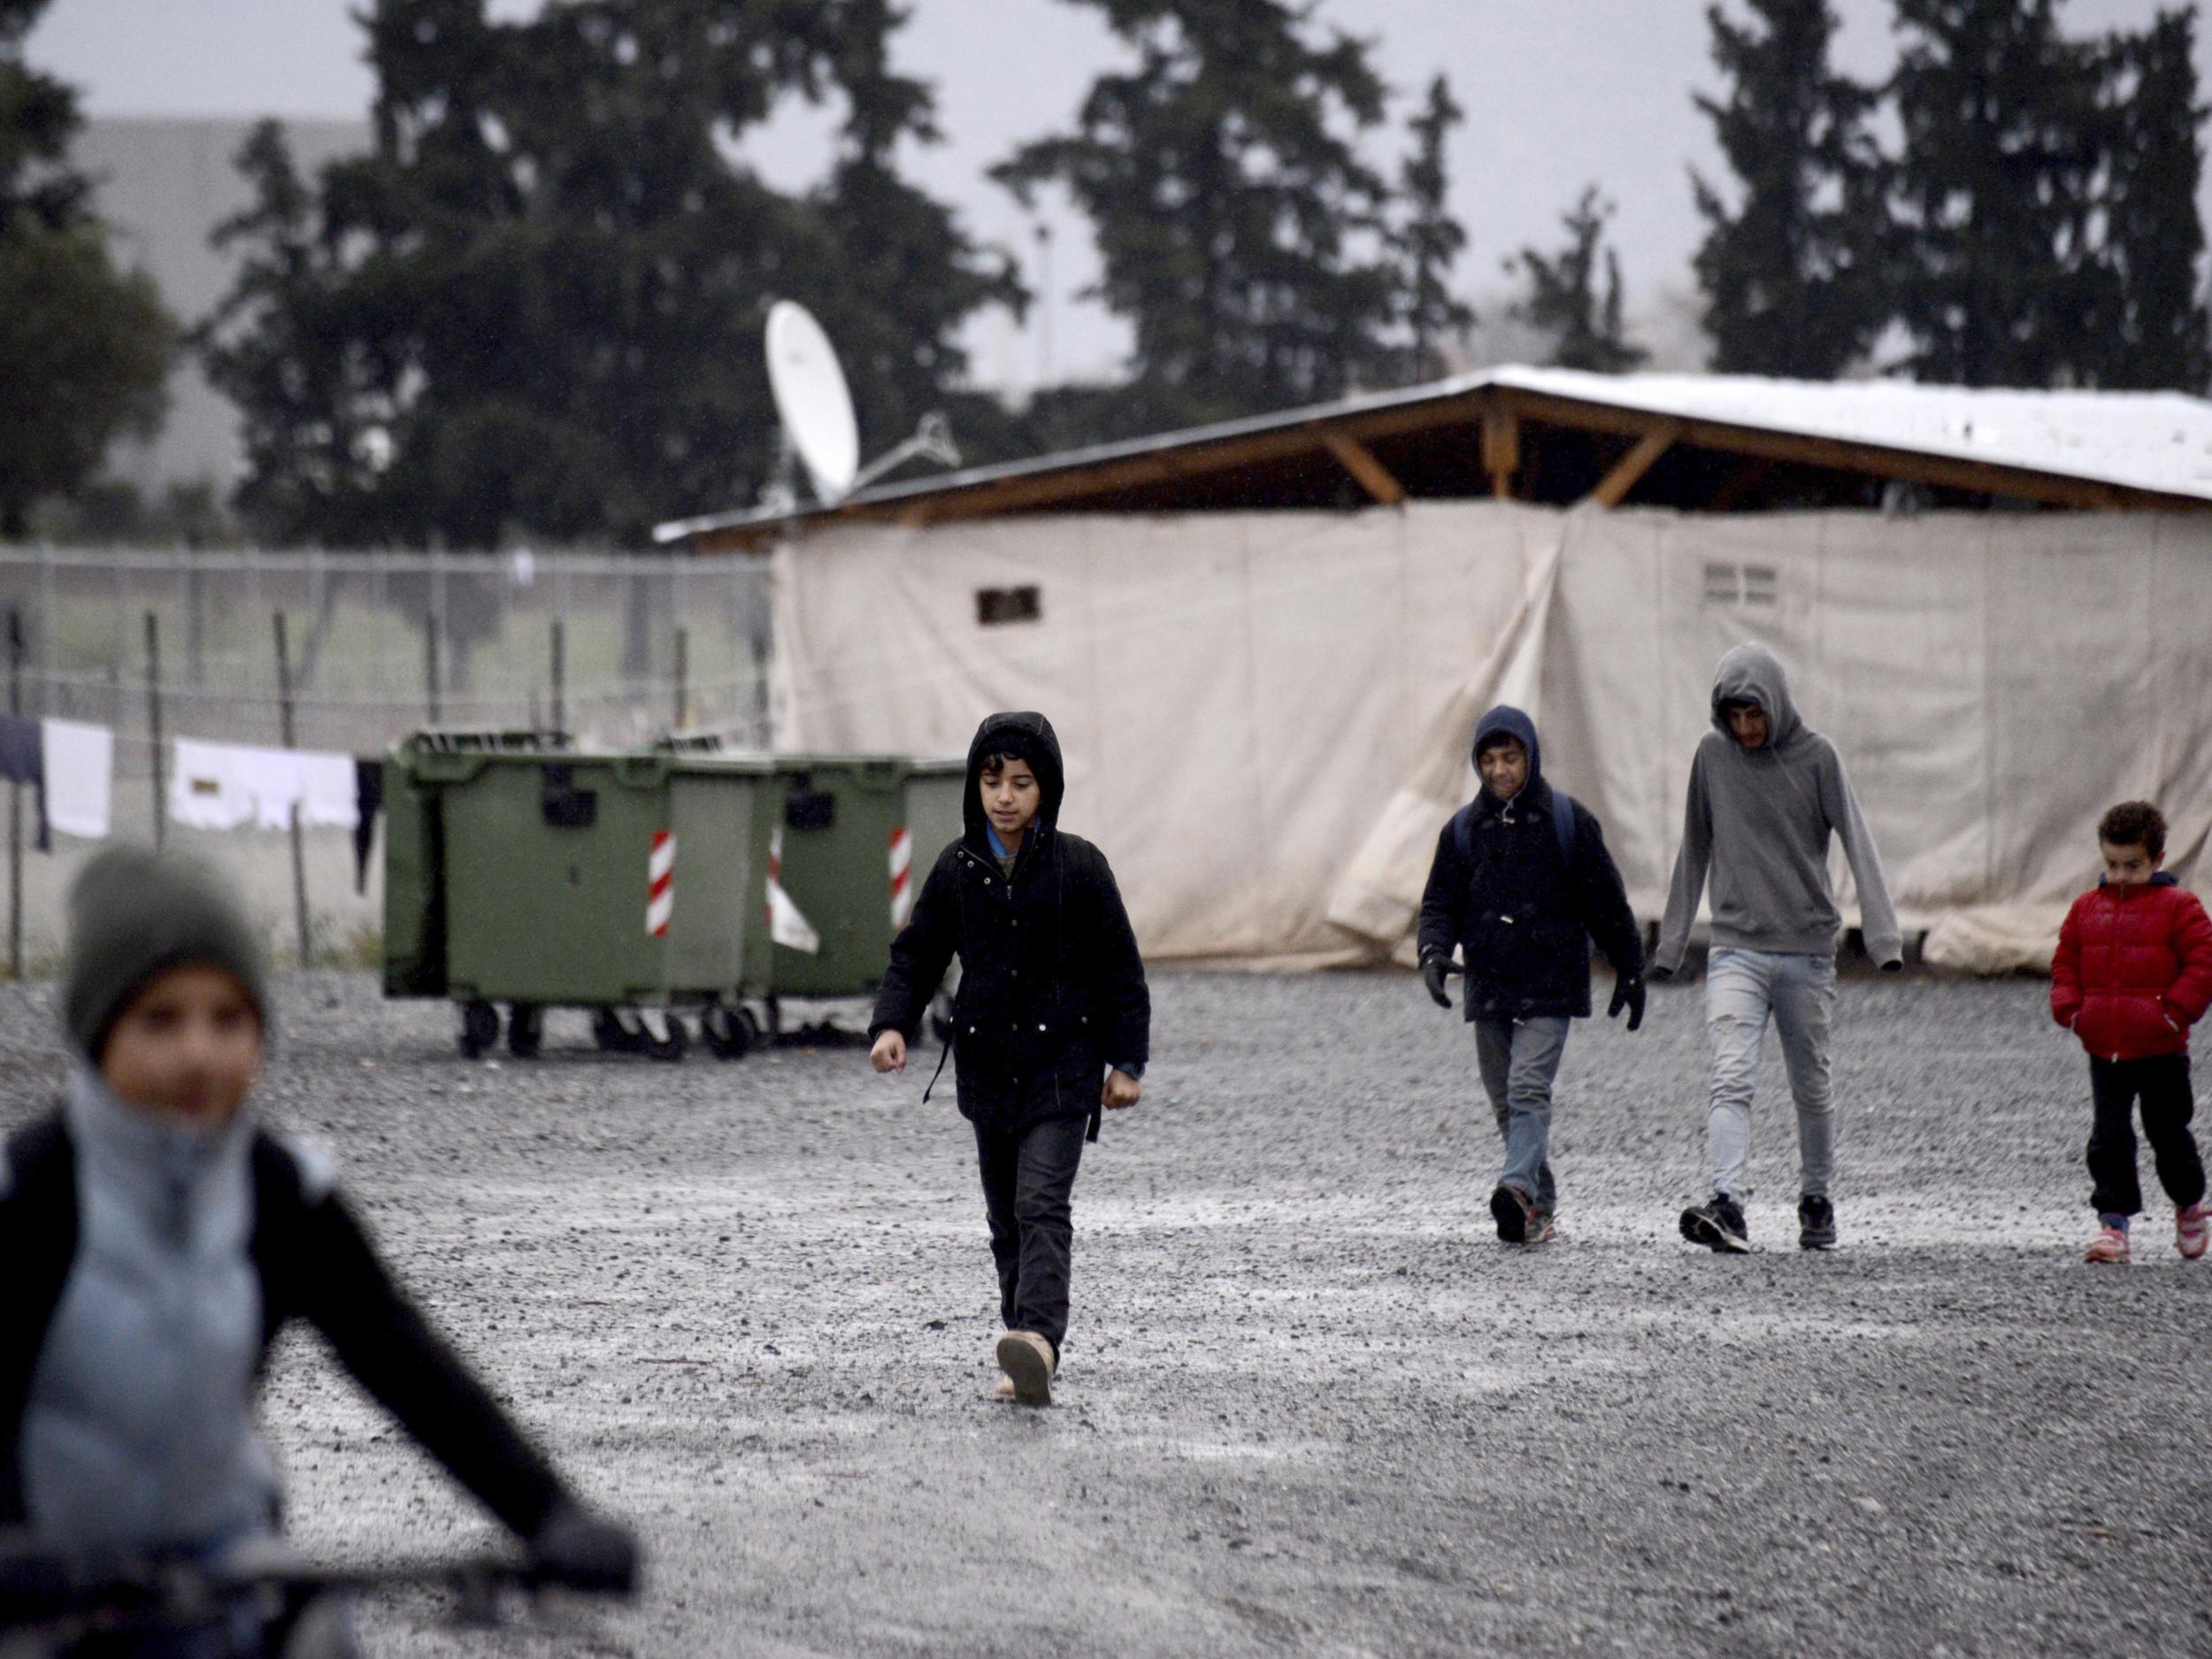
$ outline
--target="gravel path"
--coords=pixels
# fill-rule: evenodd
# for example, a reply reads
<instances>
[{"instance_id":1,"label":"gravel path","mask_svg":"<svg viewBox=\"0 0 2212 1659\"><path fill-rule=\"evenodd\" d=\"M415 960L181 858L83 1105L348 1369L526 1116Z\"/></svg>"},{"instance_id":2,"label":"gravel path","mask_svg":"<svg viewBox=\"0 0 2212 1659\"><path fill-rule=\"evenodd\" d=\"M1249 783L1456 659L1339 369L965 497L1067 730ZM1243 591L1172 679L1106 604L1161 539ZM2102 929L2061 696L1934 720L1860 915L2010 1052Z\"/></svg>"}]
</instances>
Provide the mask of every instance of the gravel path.
<instances>
[{"instance_id":1,"label":"gravel path","mask_svg":"<svg viewBox=\"0 0 2212 1659\"><path fill-rule=\"evenodd\" d=\"M846 1043L667 1065L592 1054L580 1017L556 1016L540 1062L464 1064L442 1006L382 1003L365 976L286 979L270 1115L326 1143L402 1271L589 1494L637 1519L654 1550L651 1594L632 1609L557 1606L494 1637L446 1627L424 1596L364 1609L376 1655L2169 1655L2212 1653L2212 1408L2205 1382L2212 1264L2179 1262L2162 1197L2141 1221L2133 1269L2085 1268L2086 1068L2043 1014L2040 984L1846 979L1837 1021L1843 1249L1811 1257L1794 1249L1794 1133L1773 1050L1757 1113L1753 1256L1719 1259L1678 1240L1673 1217L1701 1185L1703 1048L1699 987L1657 987L1644 1033L1578 1024L1562 1077L1553 1153L1563 1187L1560 1244L1524 1253L1495 1242L1486 1210L1497 1142L1474 1094L1472 1037L1397 973L1276 978L1160 973L1148 1101L1110 1127L1078 1187L1076 1317L1061 1406L1036 1414L988 1403L994 1295L965 1127L919 1076L879 1082ZM280 1350L265 1414L288 1471L296 1536L319 1554L369 1560L490 1540L487 1523L334 1371L311 1338ZM53 1073L45 988L0 987L7 1118L30 1110Z\"/></svg>"}]
</instances>

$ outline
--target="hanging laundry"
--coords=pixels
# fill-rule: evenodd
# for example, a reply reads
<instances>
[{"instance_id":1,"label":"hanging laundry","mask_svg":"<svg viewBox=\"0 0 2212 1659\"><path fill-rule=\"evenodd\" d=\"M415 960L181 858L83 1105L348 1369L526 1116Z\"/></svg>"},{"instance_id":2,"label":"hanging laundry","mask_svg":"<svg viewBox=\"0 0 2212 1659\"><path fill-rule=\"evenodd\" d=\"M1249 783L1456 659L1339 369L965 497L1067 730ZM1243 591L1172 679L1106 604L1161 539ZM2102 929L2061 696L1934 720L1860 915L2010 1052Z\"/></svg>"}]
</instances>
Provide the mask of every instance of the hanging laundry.
<instances>
[{"instance_id":1,"label":"hanging laundry","mask_svg":"<svg viewBox=\"0 0 2212 1659\"><path fill-rule=\"evenodd\" d=\"M298 768L297 798L303 827L355 830L358 822L357 777L354 757L345 754L303 750L291 752Z\"/></svg>"},{"instance_id":2,"label":"hanging laundry","mask_svg":"<svg viewBox=\"0 0 2212 1659\"><path fill-rule=\"evenodd\" d=\"M233 830L254 824L257 810L250 766L239 764L242 756L261 751L242 751L236 746L180 738L173 744L168 814L171 822L188 827L211 830Z\"/></svg>"},{"instance_id":3,"label":"hanging laundry","mask_svg":"<svg viewBox=\"0 0 2212 1659\"><path fill-rule=\"evenodd\" d=\"M271 830L288 827L296 804L303 827L355 828L358 816L353 758L344 755L270 749L180 739L175 741L170 797L170 820L189 827L221 830L254 826Z\"/></svg>"},{"instance_id":4,"label":"hanging laundry","mask_svg":"<svg viewBox=\"0 0 2212 1659\"><path fill-rule=\"evenodd\" d=\"M353 834L356 865L356 894L365 894L367 875L372 851L375 820L383 809L384 763L381 758L357 758L355 763L357 820Z\"/></svg>"},{"instance_id":5,"label":"hanging laundry","mask_svg":"<svg viewBox=\"0 0 2212 1659\"><path fill-rule=\"evenodd\" d=\"M39 851L51 850L47 816L43 751L43 728L39 721L14 715L0 715L0 777L19 784L27 783L35 787L37 816L35 845Z\"/></svg>"},{"instance_id":6,"label":"hanging laundry","mask_svg":"<svg viewBox=\"0 0 2212 1659\"><path fill-rule=\"evenodd\" d=\"M50 718L42 723L46 778L46 818L50 828L87 839L104 839L111 833L113 789L114 736L110 727Z\"/></svg>"}]
</instances>

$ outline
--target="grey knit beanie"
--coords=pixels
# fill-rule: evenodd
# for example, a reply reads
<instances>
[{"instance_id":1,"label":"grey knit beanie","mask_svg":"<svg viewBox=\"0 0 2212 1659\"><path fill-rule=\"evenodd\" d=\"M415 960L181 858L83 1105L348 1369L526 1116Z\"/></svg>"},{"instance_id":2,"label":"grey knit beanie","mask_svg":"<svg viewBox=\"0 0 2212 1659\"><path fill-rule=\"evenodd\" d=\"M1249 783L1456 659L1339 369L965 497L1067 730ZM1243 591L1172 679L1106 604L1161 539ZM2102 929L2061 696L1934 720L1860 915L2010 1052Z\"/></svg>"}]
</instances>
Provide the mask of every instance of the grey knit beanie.
<instances>
[{"instance_id":1,"label":"grey knit beanie","mask_svg":"<svg viewBox=\"0 0 2212 1659\"><path fill-rule=\"evenodd\" d=\"M265 1030L269 1024L264 952L241 899L230 884L210 866L188 856L120 844L104 849L81 868L67 899L69 934L63 984L62 1025L72 1045L98 1064L110 1028L137 992L160 972L186 964L207 964L227 970L239 980L259 1013Z\"/></svg>"}]
</instances>

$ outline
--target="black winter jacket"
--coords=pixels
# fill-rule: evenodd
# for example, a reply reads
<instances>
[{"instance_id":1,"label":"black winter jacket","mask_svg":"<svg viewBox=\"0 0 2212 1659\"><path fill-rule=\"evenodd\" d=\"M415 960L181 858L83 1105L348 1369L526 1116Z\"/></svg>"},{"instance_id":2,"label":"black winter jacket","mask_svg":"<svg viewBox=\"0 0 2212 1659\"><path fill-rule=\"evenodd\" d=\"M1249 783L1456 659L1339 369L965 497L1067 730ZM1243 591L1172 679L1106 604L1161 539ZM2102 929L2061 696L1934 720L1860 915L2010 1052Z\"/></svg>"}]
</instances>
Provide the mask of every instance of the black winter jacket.
<instances>
[{"instance_id":1,"label":"black winter jacket","mask_svg":"<svg viewBox=\"0 0 2212 1659\"><path fill-rule=\"evenodd\" d=\"M1002 713L984 721L969 751L964 834L939 856L893 949L869 1029L871 1037L894 1028L912 1043L923 1014L956 953L963 968L955 1005L953 1052L958 1107L963 1115L985 1127L1012 1133L1053 1118L1097 1116L1106 1066L1142 1064L1148 1057L1149 1002L1142 961L1110 868L1096 847L1056 827L1065 780L1056 736L1041 713ZM1017 752L1036 770L1041 805L1009 879L993 855L979 797L980 764L987 754Z\"/></svg>"},{"instance_id":2,"label":"black winter jacket","mask_svg":"<svg viewBox=\"0 0 2212 1659\"><path fill-rule=\"evenodd\" d=\"M250 1155L255 1218L249 1249L260 1286L263 1360L279 1331L296 1316L317 1326L347 1370L503 1523L523 1538L534 1535L567 1494L549 1466L390 1279L356 1217L334 1190L308 1184L292 1151L265 1131L256 1133ZM58 1110L23 1127L8 1139L0 1196L0 1526L26 1522L20 1459L25 1410L35 1368L77 1253L79 1195L74 1148Z\"/></svg>"},{"instance_id":3,"label":"black winter jacket","mask_svg":"<svg viewBox=\"0 0 2212 1659\"><path fill-rule=\"evenodd\" d=\"M1590 1015L1589 943L1594 938L1618 975L1640 976L1643 959L1637 926L1597 819L1578 802L1573 805L1572 860L1563 861L1554 791L1541 775L1540 749L1532 722L1518 710L1501 704L1479 721L1475 749L1500 732L1517 737L1530 755L1527 781L1510 802L1502 802L1482 787L1467 812L1469 851L1463 852L1456 818L1440 832L1420 912L1417 946L1421 960L1448 959L1456 945L1463 954L1465 1018L1499 1019Z\"/></svg>"}]
</instances>

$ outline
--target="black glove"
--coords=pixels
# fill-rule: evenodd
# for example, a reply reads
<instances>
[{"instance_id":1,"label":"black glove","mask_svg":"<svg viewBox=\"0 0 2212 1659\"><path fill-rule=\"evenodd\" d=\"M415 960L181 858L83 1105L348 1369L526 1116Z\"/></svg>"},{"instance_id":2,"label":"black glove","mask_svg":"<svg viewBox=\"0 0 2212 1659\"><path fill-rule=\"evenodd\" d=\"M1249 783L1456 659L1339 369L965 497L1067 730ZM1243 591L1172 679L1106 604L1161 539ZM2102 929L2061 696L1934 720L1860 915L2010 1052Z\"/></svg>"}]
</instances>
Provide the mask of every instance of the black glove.
<instances>
[{"instance_id":1,"label":"black glove","mask_svg":"<svg viewBox=\"0 0 2212 1659\"><path fill-rule=\"evenodd\" d=\"M635 1592L640 1578L641 1553L635 1535L624 1525L596 1514L571 1499L562 1499L528 1541L533 1577L538 1581L575 1590L626 1596Z\"/></svg>"},{"instance_id":2,"label":"black glove","mask_svg":"<svg viewBox=\"0 0 2212 1659\"><path fill-rule=\"evenodd\" d=\"M1624 1007L1630 1011L1625 1029L1632 1033L1640 1029L1646 1008L1646 989L1641 978L1631 975L1617 976L1608 1010L1608 1018L1617 1018Z\"/></svg>"},{"instance_id":3,"label":"black glove","mask_svg":"<svg viewBox=\"0 0 2212 1659\"><path fill-rule=\"evenodd\" d=\"M1422 962L1420 970L1425 985L1432 999L1438 1006L1448 1010L1454 1006L1446 984L1448 965L1444 958L1432 956Z\"/></svg>"}]
</instances>

